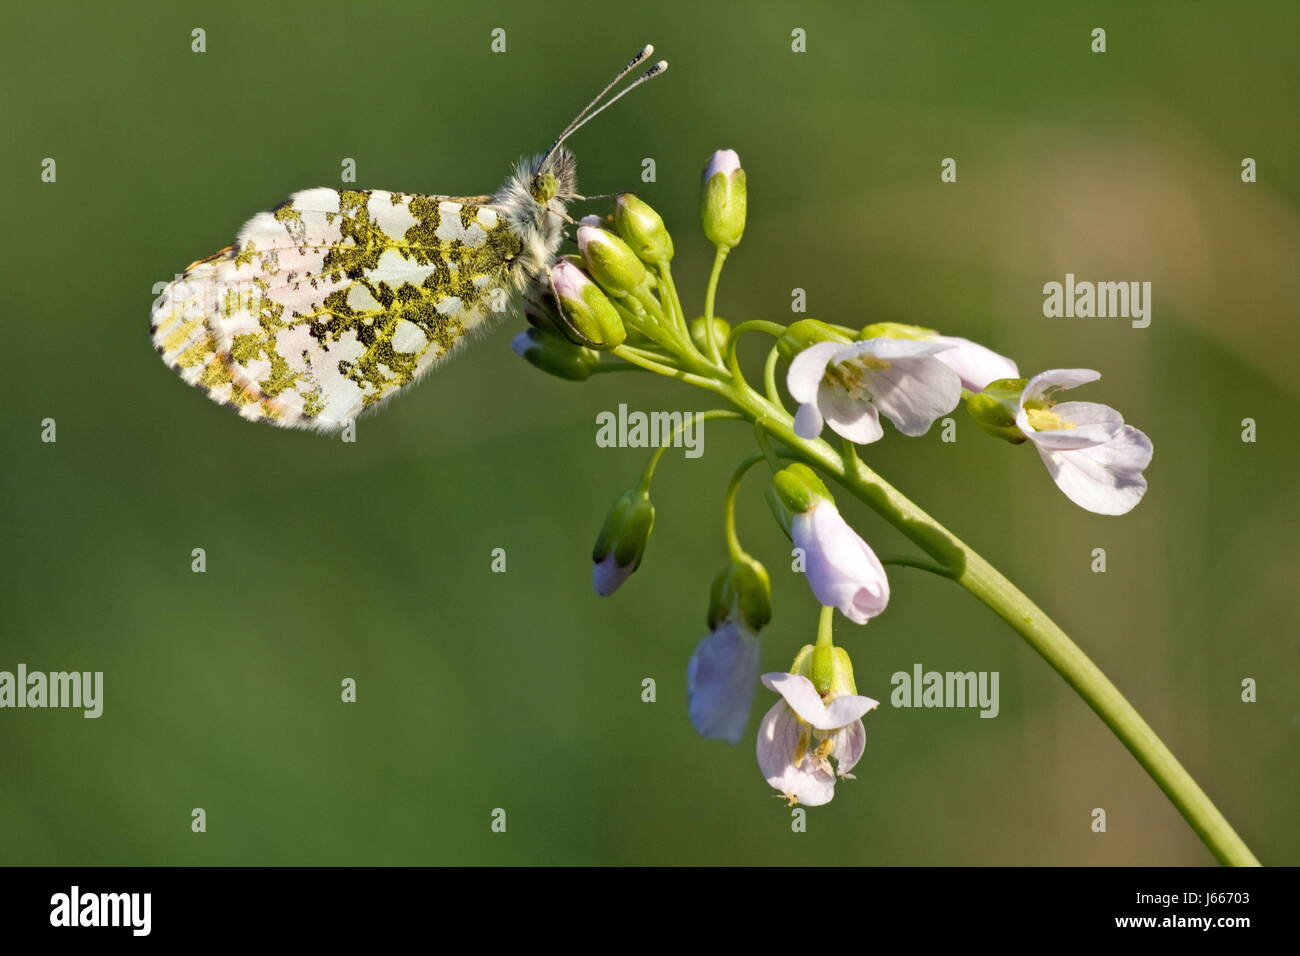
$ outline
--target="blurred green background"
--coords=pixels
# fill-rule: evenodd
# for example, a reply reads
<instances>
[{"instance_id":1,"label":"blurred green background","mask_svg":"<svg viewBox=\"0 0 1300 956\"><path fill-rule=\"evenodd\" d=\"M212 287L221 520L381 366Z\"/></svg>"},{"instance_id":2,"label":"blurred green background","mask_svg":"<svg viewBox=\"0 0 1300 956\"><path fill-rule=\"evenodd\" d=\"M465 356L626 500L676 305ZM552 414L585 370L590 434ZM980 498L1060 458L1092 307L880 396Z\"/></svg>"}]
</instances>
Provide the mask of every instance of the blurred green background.
<instances>
[{"instance_id":1,"label":"blurred green background","mask_svg":"<svg viewBox=\"0 0 1300 956\"><path fill-rule=\"evenodd\" d=\"M719 505L727 474L752 441L743 427L710 425L703 459L666 458L656 486L659 521L644 568L611 600L590 593L588 548L608 505L639 474L644 452L595 447L599 410L708 407L702 395L659 379L606 375L579 387L538 374L509 351L515 322L358 427L357 444L248 424L183 385L153 354L146 329L154 285L231 240L244 219L308 185L338 185L341 159L356 158L359 187L467 194L493 191L518 154L540 149L639 44L652 40L673 68L576 137L582 189L637 188L675 228L679 285L697 310L710 253L696 225L699 170L713 148L736 147L750 175L750 227L722 280L721 315L788 319L791 288L807 289L809 314L852 326L886 319L937 326L1017 357L1023 369L1097 367L1106 378L1077 397L1111 403L1155 439L1148 498L1123 520L1084 514L1056 491L1033 451L984 439L958 411L958 442L886 436L867 459L1037 599L1120 685L1266 863L1300 863L1300 652L1295 605L1300 191L1295 4L701 4L349 3L26 5L9 9L4 47L4 329L14 347L5 393L1 669L104 671L104 717L69 711L0 710L0 862L35 864L1210 864L1211 856L1104 725L1020 639L961 589L913 570L895 570L890 610L863 630L840 624L862 692L887 702L868 718L869 748L852 781L797 834L754 765L752 737L736 748L695 737L685 715L684 665L702 631L709 578L723 560ZM764 638L764 669L782 669L815 629L815 606L753 481L742 491L741 537L774 573L776 615ZM920 661L926 669L1000 671L1001 715L889 707L890 675ZM1064 277L1154 282L1153 324L1043 318L1041 286ZM844 508L881 553L907 549L884 522L846 498ZM958 183L939 182L942 158L958 159ZM339 703L342 678L358 680L358 703ZM191 808L206 808L208 833L190 832ZM1239 181L1245 156L1258 160L1259 183ZM1092 808L1108 810L1108 833L1090 832ZM1108 53L1089 52L1095 26L1108 30ZM507 29L507 53L488 52L494 27ZM1258 703L1239 701L1245 677L1259 681ZM40 182L42 158L57 159L57 183ZM656 159L658 182L640 183L642 158ZM1089 572L1095 547L1107 549L1108 573ZM1258 421L1258 443L1239 440L1244 417ZM192 28L207 30L207 53L190 52ZM792 28L807 30L807 53L790 52ZM207 549L207 573L190 573L194 547ZM39 441L45 417L57 419L57 444ZM488 828L496 807L508 811L507 834ZM496 547L508 551L507 574L488 567ZM657 680L657 703L640 701L644 677ZM760 689L751 728L773 697Z\"/></svg>"}]
</instances>

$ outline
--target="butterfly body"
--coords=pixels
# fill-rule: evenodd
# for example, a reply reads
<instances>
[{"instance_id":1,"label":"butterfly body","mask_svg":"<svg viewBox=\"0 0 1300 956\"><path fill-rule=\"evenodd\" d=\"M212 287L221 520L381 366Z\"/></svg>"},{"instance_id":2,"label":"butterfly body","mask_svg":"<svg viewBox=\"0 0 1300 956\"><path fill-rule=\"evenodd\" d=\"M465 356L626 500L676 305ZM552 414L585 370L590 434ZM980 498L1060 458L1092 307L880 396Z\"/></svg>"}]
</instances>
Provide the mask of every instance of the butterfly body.
<instances>
[{"instance_id":1,"label":"butterfly body","mask_svg":"<svg viewBox=\"0 0 1300 956\"><path fill-rule=\"evenodd\" d=\"M550 288L550 274L569 222L565 202L576 198L576 159L562 144L565 138L632 88L667 69L663 60L603 104L601 100L653 50L647 45L570 124L544 155L521 159L495 195L471 197L434 196L369 190L308 189L246 222L234 244L190 266L163 289L151 311L151 332L155 350L184 381L245 418L332 432L379 405L455 353L520 299L537 304Z\"/></svg>"}]
</instances>

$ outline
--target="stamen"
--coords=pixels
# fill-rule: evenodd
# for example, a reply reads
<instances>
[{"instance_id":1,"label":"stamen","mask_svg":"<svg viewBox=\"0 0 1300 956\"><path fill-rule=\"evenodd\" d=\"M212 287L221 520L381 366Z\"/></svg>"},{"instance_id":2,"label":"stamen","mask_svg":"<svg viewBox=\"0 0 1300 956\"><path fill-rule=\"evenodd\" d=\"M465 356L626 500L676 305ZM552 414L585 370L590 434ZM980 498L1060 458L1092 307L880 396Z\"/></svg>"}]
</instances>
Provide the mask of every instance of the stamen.
<instances>
[{"instance_id":1,"label":"stamen","mask_svg":"<svg viewBox=\"0 0 1300 956\"><path fill-rule=\"evenodd\" d=\"M1026 415L1030 426L1036 431L1046 431L1076 429L1077 425L1064 419L1058 414L1047 409L1035 408L1026 408Z\"/></svg>"}]
</instances>

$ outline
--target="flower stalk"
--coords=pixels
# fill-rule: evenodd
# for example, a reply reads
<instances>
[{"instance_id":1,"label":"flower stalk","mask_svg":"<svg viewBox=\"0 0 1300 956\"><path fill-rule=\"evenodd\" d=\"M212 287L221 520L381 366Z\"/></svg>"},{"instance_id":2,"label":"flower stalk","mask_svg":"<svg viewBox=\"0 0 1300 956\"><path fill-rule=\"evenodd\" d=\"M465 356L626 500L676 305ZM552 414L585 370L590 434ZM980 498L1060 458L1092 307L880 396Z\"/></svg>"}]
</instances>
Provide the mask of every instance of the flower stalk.
<instances>
[{"instance_id":1,"label":"flower stalk","mask_svg":"<svg viewBox=\"0 0 1300 956\"><path fill-rule=\"evenodd\" d=\"M591 226L583 228L584 254L629 329L643 334L651 345L620 343L599 353L601 362L615 361L705 389L725 399L735 410L706 412L708 418L737 418L753 424L761 454L746 458L734 473L725 498L725 539L732 562L752 561L740 546L735 527L735 495L743 474L764 459L775 474L803 476L780 497L788 525L800 521L813 558L822 546L828 563L810 565L810 583L822 604L833 604L858 625L883 610L889 592L880 564L912 566L952 579L1008 623L1090 706L1155 781L1218 860L1228 866L1260 863L1211 800L1122 693L1072 639L1000 571L861 460L857 448L882 436L877 410L906 435L921 435L937 417L964 401L983 429L1012 442L1035 441L1050 468L1061 469L1060 452L1089 452L1096 482L1056 480L1071 500L1098 513L1122 513L1136 504L1151 443L1106 406L1078 402L1060 406L1058 415L1028 387L1013 410L1011 378L1016 363L974 343L912 326L870 326L861 333L807 319L791 327L758 319L740 323L720 342L713 314L720 272L744 229L745 182L738 158L722 150L707 172L701 222L716 251L704 298L702 349L693 341L668 266L672 245L655 213L638 201L625 200L623 230L637 252ZM797 660L791 674L764 674L762 683L782 696L760 726L759 761L770 784L811 805L831 799L835 779L826 756L834 756L842 778L861 755L861 715L876 703L855 693L847 657L830 643L833 607L823 606L817 644L824 658L834 649L836 674L847 674L848 685L832 687L816 672L809 686ZM711 614L712 633L692 660L692 683L707 706L702 733L733 740L744 726L747 684L729 685L719 663L742 659L754 668L752 633L721 629L737 623L735 614ZM901 555L880 560L845 525L814 473L828 477L895 527L933 560ZM735 345L748 332L772 336L759 393L746 380ZM776 362L795 359L787 386L801 406L798 416L788 411L777 388ZM1055 370L1037 377L1059 388L1089 380L1081 370ZM1143 454L1121 459L1115 436L1135 446L1141 436ZM659 448L648 463L638 490L644 496L662 452ZM822 419L842 437L839 450L820 436ZM1126 492L1131 502L1107 495L1108 486ZM613 564L626 572L633 548ZM649 282L637 254L650 260ZM801 742L787 754L790 734ZM608 560L599 542L595 561ZM780 458L802 463L785 469Z\"/></svg>"}]
</instances>

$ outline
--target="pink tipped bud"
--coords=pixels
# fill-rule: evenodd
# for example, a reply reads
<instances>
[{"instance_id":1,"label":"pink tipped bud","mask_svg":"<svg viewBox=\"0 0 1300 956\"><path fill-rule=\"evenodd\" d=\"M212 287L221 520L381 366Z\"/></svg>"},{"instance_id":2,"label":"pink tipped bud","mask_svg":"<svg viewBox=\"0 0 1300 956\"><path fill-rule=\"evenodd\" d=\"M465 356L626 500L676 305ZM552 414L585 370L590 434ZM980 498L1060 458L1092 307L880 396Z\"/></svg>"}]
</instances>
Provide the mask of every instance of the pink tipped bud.
<instances>
[{"instance_id":1,"label":"pink tipped bud","mask_svg":"<svg viewBox=\"0 0 1300 956\"><path fill-rule=\"evenodd\" d=\"M597 285L577 266L566 260L560 260L552 270L551 275L553 293L558 304L561 329L574 344L600 349L612 348L622 343L626 336L622 321L613 305Z\"/></svg>"},{"instance_id":2,"label":"pink tipped bud","mask_svg":"<svg viewBox=\"0 0 1300 956\"><path fill-rule=\"evenodd\" d=\"M746 175L735 150L719 150L714 153L705 171L701 208L701 222L707 238L716 247L729 250L740 242L745 226L747 210Z\"/></svg>"}]
</instances>

